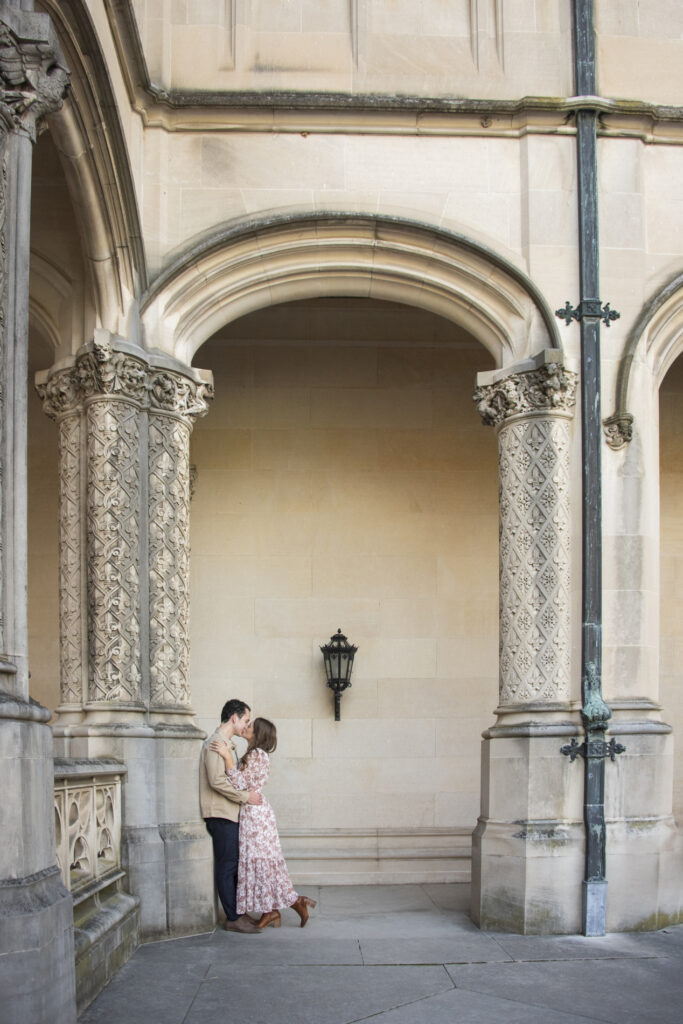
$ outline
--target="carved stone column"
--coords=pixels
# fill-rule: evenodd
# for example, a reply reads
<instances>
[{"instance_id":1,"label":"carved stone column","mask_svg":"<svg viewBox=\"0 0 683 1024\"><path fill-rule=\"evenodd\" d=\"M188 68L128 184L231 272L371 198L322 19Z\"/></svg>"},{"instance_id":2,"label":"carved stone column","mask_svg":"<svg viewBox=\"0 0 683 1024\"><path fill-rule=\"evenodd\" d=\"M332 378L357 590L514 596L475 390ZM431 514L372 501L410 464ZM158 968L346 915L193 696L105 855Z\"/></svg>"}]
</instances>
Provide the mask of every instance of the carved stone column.
<instances>
[{"instance_id":1,"label":"carved stone column","mask_svg":"<svg viewBox=\"0 0 683 1024\"><path fill-rule=\"evenodd\" d=\"M189 564L190 474L189 443L193 421L207 411L206 388L167 368L153 374L150 381L150 404L148 457L149 479L149 595L150 709L163 712L189 708L190 700L189 667Z\"/></svg>"},{"instance_id":2,"label":"carved stone column","mask_svg":"<svg viewBox=\"0 0 683 1024\"><path fill-rule=\"evenodd\" d=\"M499 502L500 704L502 709L569 700L571 656L570 617L571 564L570 473L571 418L576 392L576 376L554 361L535 369L505 377L497 382L479 385L474 396L484 422L497 428L499 445Z\"/></svg>"},{"instance_id":3,"label":"carved stone column","mask_svg":"<svg viewBox=\"0 0 683 1024\"><path fill-rule=\"evenodd\" d=\"M107 342L96 343L78 359L76 370L85 409L87 473L86 492L88 606L88 707L116 705L133 709L143 708L140 637L141 625L141 468L140 464L142 411L147 404L147 367L144 361L121 351L114 352Z\"/></svg>"},{"instance_id":4,"label":"carved stone column","mask_svg":"<svg viewBox=\"0 0 683 1024\"><path fill-rule=\"evenodd\" d=\"M40 117L60 108L69 81L48 17L26 11L27 3L13 4L0 0L0 777L2 781L0 864L0 985L3 1021L12 1024L23 1022L70 1024L75 1020L75 987L72 900L62 884L56 861L53 804L53 761L49 711L29 699L27 643L27 366L30 203L32 147Z\"/></svg>"},{"instance_id":5,"label":"carved stone column","mask_svg":"<svg viewBox=\"0 0 683 1024\"><path fill-rule=\"evenodd\" d=\"M581 730L572 692L571 575L571 467L572 421L577 378L560 363L560 353L552 350L509 370L480 375L474 398L485 424L494 425L499 439L499 704L496 724L485 732L482 753L482 809L473 844L473 916L481 927L530 933L571 931L580 923L582 862L582 814L580 778L568 778L560 745Z\"/></svg>"},{"instance_id":6,"label":"carved stone column","mask_svg":"<svg viewBox=\"0 0 683 1024\"><path fill-rule=\"evenodd\" d=\"M199 813L194 779L202 734L194 724L190 698L189 661L189 440L195 418L206 413L212 389L208 375L132 345L98 329L93 342L83 347L70 365L39 374L36 383L47 413L58 421L60 436L60 609L62 661L62 702L54 729L58 750L63 756L118 759L126 764L121 853L131 891L141 897L141 935L149 938L201 930L213 924L213 889L210 846ZM84 652L86 672L78 664L78 651Z\"/></svg>"}]
</instances>

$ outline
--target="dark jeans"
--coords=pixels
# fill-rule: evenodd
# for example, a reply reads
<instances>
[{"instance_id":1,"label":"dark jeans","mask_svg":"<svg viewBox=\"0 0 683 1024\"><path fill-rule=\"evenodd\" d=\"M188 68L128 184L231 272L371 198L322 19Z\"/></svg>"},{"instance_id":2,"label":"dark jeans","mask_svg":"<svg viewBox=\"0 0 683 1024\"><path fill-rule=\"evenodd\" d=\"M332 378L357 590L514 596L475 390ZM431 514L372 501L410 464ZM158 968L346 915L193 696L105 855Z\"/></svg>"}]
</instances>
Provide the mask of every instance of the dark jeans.
<instances>
[{"instance_id":1,"label":"dark jeans","mask_svg":"<svg viewBox=\"0 0 683 1024\"><path fill-rule=\"evenodd\" d=\"M213 842L214 868L215 881L221 903L228 919L232 921L237 919L236 904L236 893L239 850L239 823L221 818L205 818L205 823Z\"/></svg>"}]
</instances>

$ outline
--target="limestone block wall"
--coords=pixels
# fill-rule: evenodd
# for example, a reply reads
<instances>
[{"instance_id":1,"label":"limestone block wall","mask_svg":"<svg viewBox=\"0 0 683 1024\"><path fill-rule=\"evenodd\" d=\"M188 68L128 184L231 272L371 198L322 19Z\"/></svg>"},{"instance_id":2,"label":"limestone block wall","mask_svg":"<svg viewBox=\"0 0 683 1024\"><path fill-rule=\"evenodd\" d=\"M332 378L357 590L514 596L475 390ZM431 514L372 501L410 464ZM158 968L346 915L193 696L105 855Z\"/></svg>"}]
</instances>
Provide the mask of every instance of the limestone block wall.
<instances>
[{"instance_id":1,"label":"limestone block wall","mask_svg":"<svg viewBox=\"0 0 683 1024\"><path fill-rule=\"evenodd\" d=\"M683 11L677 0L649 0L648 4L595 3L595 23L597 34L597 56L603 95L616 97L645 99L654 103L675 103L681 87L681 58L683 54Z\"/></svg>"},{"instance_id":2,"label":"limestone block wall","mask_svg":"<svg viewBox=\"0 0 683 1024\"><path fill-rule=\"evenodd\" d=\"M284 830L473 828L479 811L480 737L497 703L498 564L497 460L495 436L482 426L471 399L475 372L491 365L487 352L450 322L396 304L340 299L295 303L262 311L226 328L199 350L195 361L214 372L215 398L210 415L195 427L190 454L197 474L191 514L192 560L192 689L198 724L209 731L227 697L239 696L277 723L280 739L268 792ZM319 648L339 626L358 647L352 687L342 698L341 722L335 724Z\"/></svg>"},{"instance_id":3,"label":"limestone block wall","mask_svg":"<svg viewBox=\"0 0 683 1024\"><path fill-rule=\"evenodd\" d=\"M571 73L570 56L565 34L570 32L570 11L561 0L533 0L512 6L500 0L424 0L419 4L387 0L290 0L285 5L278 0L200 0L177 0L170 7L151 0L133 0L150 74L164 88L253 90L285 88L298 90L429 95L557 95L567 91Z\"/></svg>"}]
</instances>

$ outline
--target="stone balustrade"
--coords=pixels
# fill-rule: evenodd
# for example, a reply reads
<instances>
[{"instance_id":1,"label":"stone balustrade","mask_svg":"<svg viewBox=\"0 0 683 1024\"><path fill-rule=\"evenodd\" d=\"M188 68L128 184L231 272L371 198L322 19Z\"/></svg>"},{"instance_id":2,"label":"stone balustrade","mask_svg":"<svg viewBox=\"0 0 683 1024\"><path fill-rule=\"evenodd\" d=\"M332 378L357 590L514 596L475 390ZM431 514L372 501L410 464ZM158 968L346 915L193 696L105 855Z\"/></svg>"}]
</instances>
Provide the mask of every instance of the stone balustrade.
<instances>
[{"instance_id":1,"label":"stone balustrade","mask_svg":"<svg viewBox=\"0 0 683 1024\"><path fill-rule=\"evenodd\" d=\"M121 871L121 779L127 768L120 762L102 759L66 759L56 758L55 764L54 804L57 860L64 884L75 896L87 888L99 888L98 883L110 880L112 872Z\"/></svg>"}]
</instances>

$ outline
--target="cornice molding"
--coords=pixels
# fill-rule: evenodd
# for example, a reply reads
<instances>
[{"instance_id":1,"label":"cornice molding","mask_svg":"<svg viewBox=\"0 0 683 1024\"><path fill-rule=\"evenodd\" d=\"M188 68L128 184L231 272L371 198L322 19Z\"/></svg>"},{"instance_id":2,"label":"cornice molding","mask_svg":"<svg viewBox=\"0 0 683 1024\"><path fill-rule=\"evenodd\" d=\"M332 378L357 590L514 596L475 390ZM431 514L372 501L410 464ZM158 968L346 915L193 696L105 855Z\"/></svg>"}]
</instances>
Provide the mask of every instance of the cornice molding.
<instances>
[{"instance_id":1,"label":"cornice molding","mask_svg":"<svg viewBox=\"0 0 683 1024\"><path fill-rule=\"evenodd\" d=\"M577 110L594 109L600 116L599 135L633 136L648 142L683 142L683 107L595 96L552 97L528 96L510 100L313 91L208 91L173 89L168 90L151 81L138 28L132 0L105 0L105 8L131 104L147 126L173 131L262 131L328 133L352 130L361 134L487 135L519 138L527 134L575 134L574 119Z\"/></svg>"}]
</instances>

